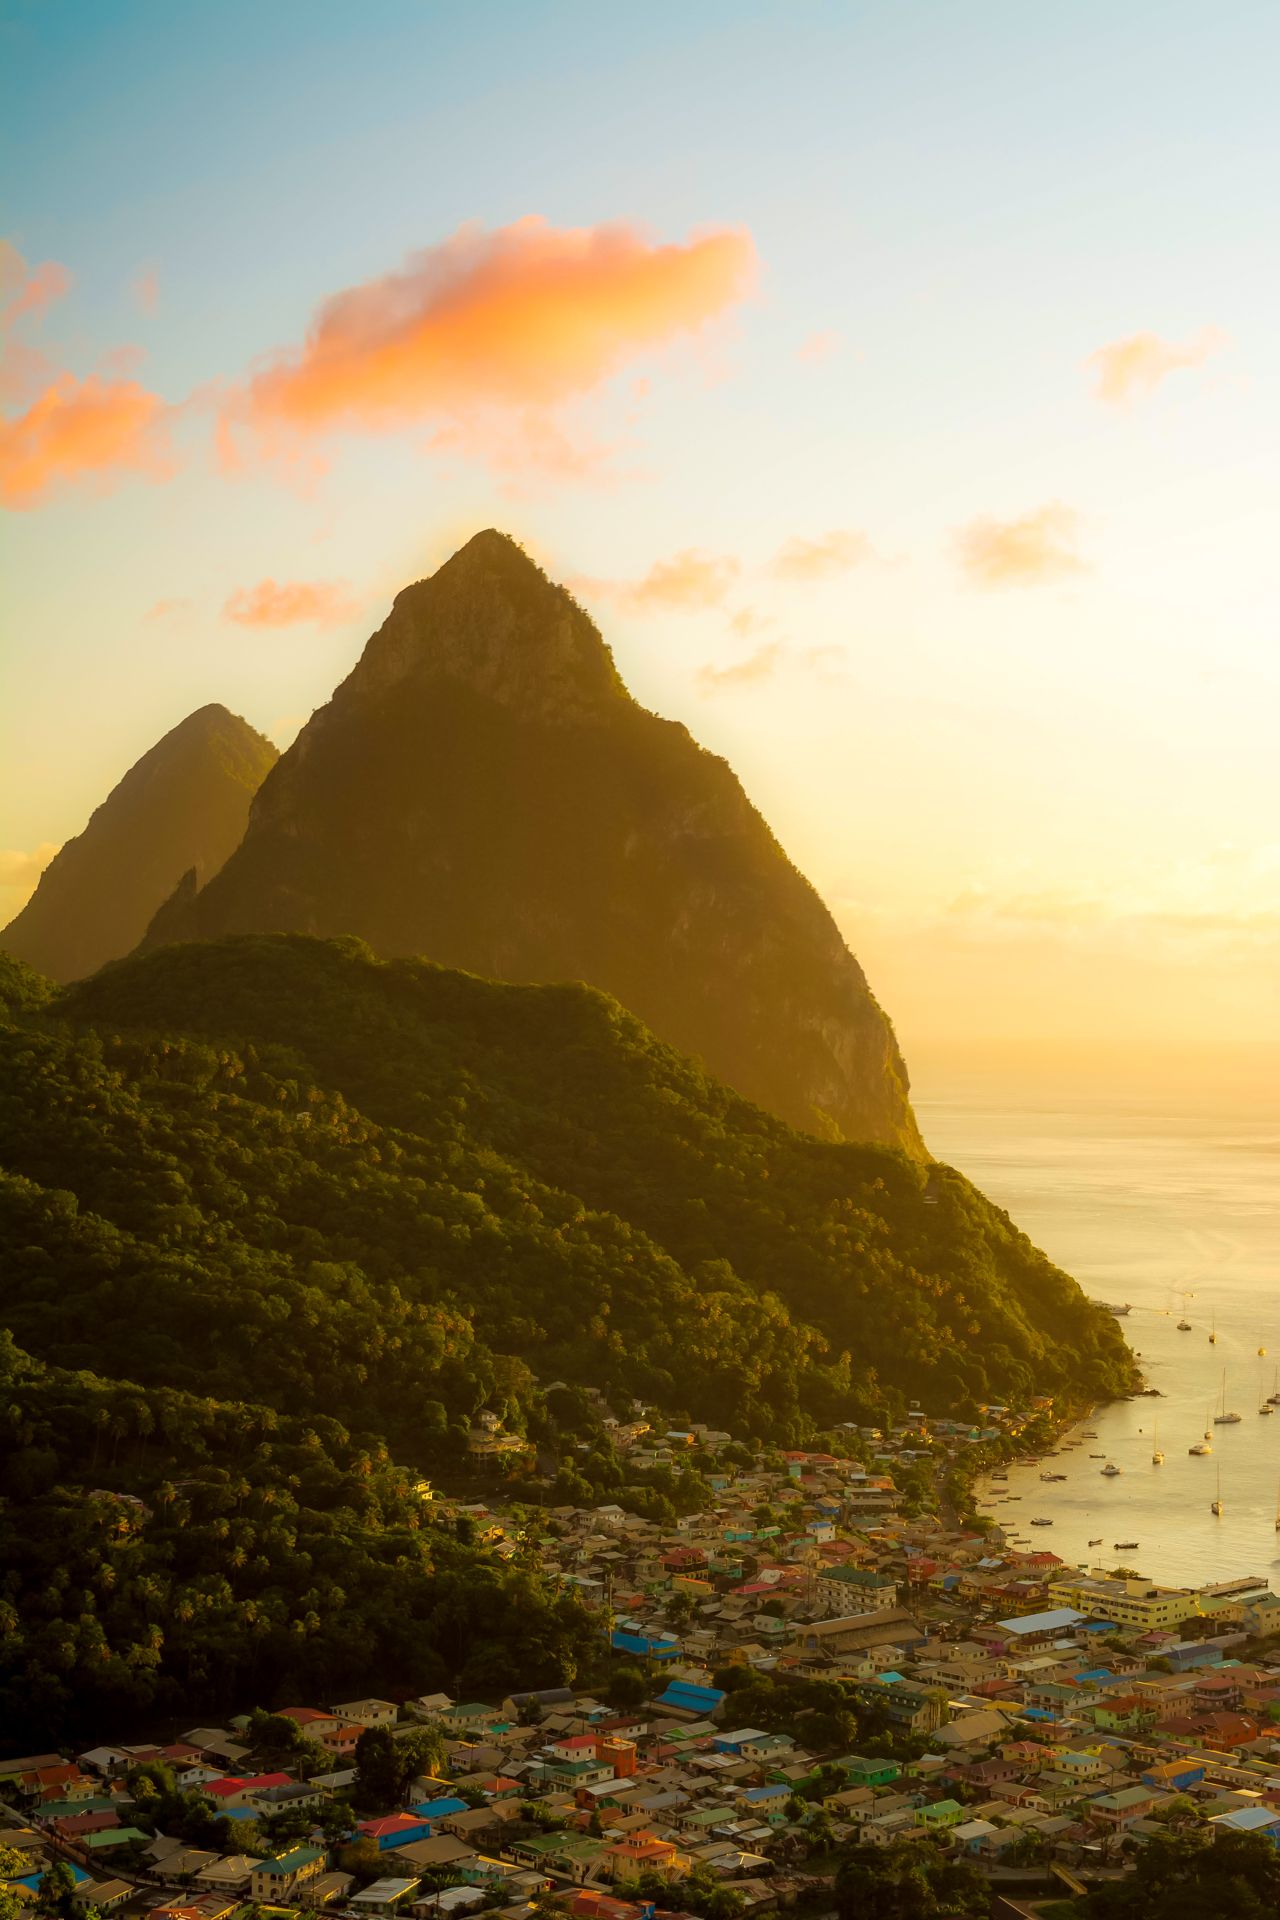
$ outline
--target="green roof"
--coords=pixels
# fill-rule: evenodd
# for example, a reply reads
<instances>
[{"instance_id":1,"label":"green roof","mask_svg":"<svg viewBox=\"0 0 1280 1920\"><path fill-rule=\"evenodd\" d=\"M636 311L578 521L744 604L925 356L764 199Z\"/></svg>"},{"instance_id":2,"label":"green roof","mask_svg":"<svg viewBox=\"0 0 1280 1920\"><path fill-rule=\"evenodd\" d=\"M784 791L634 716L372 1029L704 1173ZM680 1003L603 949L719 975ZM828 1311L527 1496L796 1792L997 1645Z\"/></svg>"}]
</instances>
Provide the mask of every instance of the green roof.
<instances>
[{"instance_id":1,"label":"green roof","mask_svg":"<svg viewBox=\"0 0 1280 1920\"><path fill-rule=\"evenodd\" d=\"M298 1846L285 1855L261 1861L255 1871L276 1875L287 1875L295 1872L321 1857L321 1850L315 1847Z\"/></svg>"}]
</instances>

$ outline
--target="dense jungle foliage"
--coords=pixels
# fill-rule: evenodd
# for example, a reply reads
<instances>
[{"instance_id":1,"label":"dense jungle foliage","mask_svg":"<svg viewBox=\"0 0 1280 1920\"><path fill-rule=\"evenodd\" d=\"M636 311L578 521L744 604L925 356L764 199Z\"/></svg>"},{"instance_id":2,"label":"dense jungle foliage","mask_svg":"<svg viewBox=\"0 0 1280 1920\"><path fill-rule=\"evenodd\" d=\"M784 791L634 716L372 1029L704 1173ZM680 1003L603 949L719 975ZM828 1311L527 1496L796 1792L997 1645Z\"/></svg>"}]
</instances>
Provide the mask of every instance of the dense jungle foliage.
<instances>
[{"instance_id":1,"label":"dense jungle foliage","mask_svg":"<svg viewBox=\"0 0 1280 1920\"><path fill-rule=\"evenodd\" d=\"M563 1678L582 1642L580 1615L521 1566L496 1563L433 1526L417 1478L465 1473L471 1420L485 1406L535 1443L522 1470L544 1469L565 1498L618 1480L560 1460L564 1434L593 1435L578 1386L600 1387L621 1414L635 1402L789 1445L846 1420L881 1418L913 1395L937 1412L1043 1392L1078 1400L1128 1389L1132 1366L1115 1325L958 1174L894 1153L802 1137L712 1081L607 998L589 989L505 987L419 962L378 963L358 942L248 936L158 951L60 993L18 964L0 961L0 1328L0 1490L1 1726L18 1745L280 1695L334 1697L383 1685L483 1693ZM680 1488L654 1483L627 1496L636 1510L665 1514Z\"/></svg>"}]
</instances>

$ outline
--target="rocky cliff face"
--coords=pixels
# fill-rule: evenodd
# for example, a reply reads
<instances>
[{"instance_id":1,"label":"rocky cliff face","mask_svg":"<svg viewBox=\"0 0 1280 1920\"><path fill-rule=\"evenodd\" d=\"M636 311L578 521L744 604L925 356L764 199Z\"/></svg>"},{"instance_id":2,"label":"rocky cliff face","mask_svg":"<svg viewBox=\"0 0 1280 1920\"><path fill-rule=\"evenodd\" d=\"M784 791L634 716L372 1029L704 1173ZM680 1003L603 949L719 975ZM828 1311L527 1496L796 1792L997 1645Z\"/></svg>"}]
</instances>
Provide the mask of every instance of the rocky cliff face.
<instances>
[{"instance_id":1,"label":"rocky cliff face","mask_svg":"<svg viewBox=\"0 0 1280 1920\"><path fill-rule=\"evenodd\" d=\"M210 883L169 902L148 943L243 932L357 933L384 957L417 954L479 974L520 981L582 980L611 992L658 1033L757 1103L808 1131L923 1150L909 1103L906 1072L890 1026L819 896L789 862L727 764L698 747L684 727L649 714L630 697L593 622L502 534L480 533L432 577L403 591L354 670L263 782L242 845Z\"/></svg>"},{"instance_id":2,"label":"rocky cliff face","mask_svg":"<svg viewBox=\"0 0 1280 1920\"><path fill-rule=\"evenodd\" d=\"M0 936L0 947L61 982L81 978L137 947L151 920L186 871L205 881L216 873L244 835L253 794L276 759L278 750L244 721L219 705L209 705L186 717L135 764L93 814L83 832L65 844L44 873L32 898Z\"/></svg>"}]
</instances>

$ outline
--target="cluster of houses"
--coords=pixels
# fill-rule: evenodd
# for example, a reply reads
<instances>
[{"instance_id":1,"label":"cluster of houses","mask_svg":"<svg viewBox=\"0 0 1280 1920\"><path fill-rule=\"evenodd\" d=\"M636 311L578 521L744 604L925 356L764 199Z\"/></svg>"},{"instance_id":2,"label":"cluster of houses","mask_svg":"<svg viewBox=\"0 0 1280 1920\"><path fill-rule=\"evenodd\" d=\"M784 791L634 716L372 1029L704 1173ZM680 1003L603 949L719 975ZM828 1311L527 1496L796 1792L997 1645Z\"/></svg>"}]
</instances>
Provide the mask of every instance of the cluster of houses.
<instances>
[{"instance_id":1,"label":"cluster of houses","mask_svg":"<svg viewBox=\"0 0 1280 1920\"><path fill-rule=\"evenodd\" d=\"M577 1920L640 1920L635 1883L667 1882L674 1911L687 1876L730 1883L747 1911L768 1911L823 1882L841 1840L884 1846L921 1835L982 1865L1058 1862L1075 1875L1114 1865L1173 1820L1265 1833L1280 1847L1280 1667L1243 1657L1276 1626L1277 1601L1263 1580L1244 1578L1186 1590L1063 1564L1053 1553L1018 1551L997 1534L901 1513L895 1471L970 1441L971 1430L914 1416L851 1459L802 1450L709 1474L705 1464L730 1437L702 1428L655 1438L642 1425L630 1442L657 1456L697 1448L714 1505L665 1526L611 1505L543 1511L442 1500L499 1553L537 1551L548 1576L577 1591L599 1620L594 1689L516 1693L499 1703L431 1696L281 1706L325 1762L305 1780L260 1764L246 1717L154 1747L99 1745L77 1755L28 1755L0 1765L2 1843L29 1863L10 1885L33 1904L54 1858L72 1868L79 1907L149 1913L157 1920L231 1920L244 1908L427 1916L489 1908L516 1918L552 1896ZM402 1739L427 1724L440 1732L447 1764L406 1786L402 1805L336 1833L325 1809L351 1794L357 1741L372 1726ZM807 1740L804 1715L787 1715L792 1732L748 1724L734 1707L744 1684L792 1678L842 1681L864 1740ZM153 1757L233 1824L240 1849L197 1848L138 1823L127 1776ZM300 1838L244 1849L243 1835L288 1808Z\"/></svg>"}]
</instances>

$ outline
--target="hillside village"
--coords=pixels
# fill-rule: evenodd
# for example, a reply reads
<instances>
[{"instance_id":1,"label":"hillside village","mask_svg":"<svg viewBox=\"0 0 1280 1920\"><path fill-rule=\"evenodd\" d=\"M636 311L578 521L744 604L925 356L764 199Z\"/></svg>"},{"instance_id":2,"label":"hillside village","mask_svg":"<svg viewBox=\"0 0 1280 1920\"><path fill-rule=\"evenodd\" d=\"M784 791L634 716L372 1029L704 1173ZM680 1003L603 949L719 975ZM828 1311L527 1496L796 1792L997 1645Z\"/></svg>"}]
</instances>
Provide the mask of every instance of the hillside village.
<instances>
[{"instance_id":1,"label":"hillside village","mask_svg":"<svg viewBox=\"0 0 1280 1920\"><path fill-rule=\"evenodd\" d=\"M449 1696L257 1703L226 1721L142 1744L117 1745L110 1727L80 1753L28 1753L0 1763L0 1844L17 1910L152 1914L156 1920L229 1920L262 1912L438 1915L496 1909L515 1918L554 1903L577 1920L636 1920L657 1908L720 1919L792 1905L827 1911L844 1850L923 1843L988 1875L993 1895L1071 1890L1125 1870L1145 1841L1172 1828L1257 1833L1280 1845L1280 1656L1267 1651L1280 1603L1260 1578L1179 1590L1104 1568L1082 1571L961 1517L938 1492L966 1460L996 1458L1031 1417L989 1407L973 1428L913 1411L890 1430L860 1429L847 1452L748 1453L715 1429L610 1420L612 1442L641 1471L698 1459L714 1504L669 1523L610 1504L529 1509L510 1496L433 1499L440 1523L464 1528L499 1556L529 1555L584 1601L599 1629L574 1684L475 1701ZM475 1422L474 1459L506 1463L525 1445L493 1415ZM933 1500L904 1498L926 1467Z\"/></svg>"}]
</instances>

